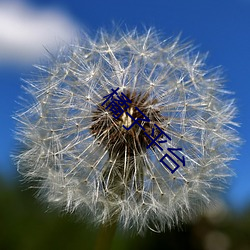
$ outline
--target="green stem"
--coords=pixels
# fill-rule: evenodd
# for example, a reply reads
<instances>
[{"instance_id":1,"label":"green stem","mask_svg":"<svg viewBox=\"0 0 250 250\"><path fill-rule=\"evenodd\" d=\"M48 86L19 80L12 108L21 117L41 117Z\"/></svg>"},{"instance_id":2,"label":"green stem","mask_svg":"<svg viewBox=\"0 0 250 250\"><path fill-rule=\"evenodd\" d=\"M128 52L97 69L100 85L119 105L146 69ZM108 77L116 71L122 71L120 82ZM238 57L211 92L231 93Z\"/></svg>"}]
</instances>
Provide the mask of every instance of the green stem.
<instances>
[{"instance_id":1,"label":"green stem","mask_svg":"<svg viewBox=\"0 0 250 250\"><path fill-rule=\"evenodd\" d=\"M112 243L116 230L117 223L115 222L110 225L111 224L104 224L100 226L99 231L97 235L96 244L94 250L110 250L112 245Z\"/></svg>"}]
</instances>

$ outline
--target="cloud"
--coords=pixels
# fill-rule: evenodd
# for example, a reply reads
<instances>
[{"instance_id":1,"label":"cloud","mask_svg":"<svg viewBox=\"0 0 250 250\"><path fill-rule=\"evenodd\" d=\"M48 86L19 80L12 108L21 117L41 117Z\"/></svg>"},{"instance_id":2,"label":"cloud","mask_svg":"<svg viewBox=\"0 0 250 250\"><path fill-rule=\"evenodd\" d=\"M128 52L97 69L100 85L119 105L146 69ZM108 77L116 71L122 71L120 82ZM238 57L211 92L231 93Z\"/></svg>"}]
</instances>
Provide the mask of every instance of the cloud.
<instances>
[{"instance_id":1,"label":"cloud","mask_svg":"<svg viewBox=\"0 0 250 250\"><path fill-rule=\"evenodd\" d=\"M61 42L70 42L76 32L76 26L70 18L62 12L56 9L44 10L40 10L21 2L6 3L0 3L0 64L10 62L21 63L25 63L37 60L46 53L44 47L45 47L52 51L56 49Z\"/></svg>"}]
</instances>

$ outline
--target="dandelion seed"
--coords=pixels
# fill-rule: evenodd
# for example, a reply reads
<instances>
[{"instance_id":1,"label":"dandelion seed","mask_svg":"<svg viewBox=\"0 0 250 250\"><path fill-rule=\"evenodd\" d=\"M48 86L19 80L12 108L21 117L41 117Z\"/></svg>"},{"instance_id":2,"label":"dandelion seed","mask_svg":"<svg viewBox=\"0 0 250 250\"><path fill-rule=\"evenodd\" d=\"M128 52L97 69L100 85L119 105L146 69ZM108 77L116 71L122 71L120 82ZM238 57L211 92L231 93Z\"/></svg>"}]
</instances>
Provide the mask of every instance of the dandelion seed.
<instances>
[{"instance_id":1,"label":"dandelion seed","mask_svg":"<svg viewBox=\"0 0 250 250\"><path fill-rule=\"evenodd\" d=\"M67 212L79 212L82 216L87 214L97 223L105 223L117 220L120 226L125 229L134 228L141 233L147 228L162 232L166 226L171 227L190 219L214 202L214 192L223 190L228 179L233 173L229 166L229 162L234 159L235 147L240 141L234 127L238 125L233 121L236 110L234 104L227 92L223 90L222 79L218 71L205 69L203 56L195 52L191 44L182 44L178 38L161 41L158 34L150 28L145 34L140 34L135 30L130 32L110 34L104 31L100 31L95 41L84 34L84 38L77 44L72 45L65 49L47 66L37 66L42 75L35 80L27 81L26 90L33 98L32 102L15 116L19 123L18 138L25 149L16 158L19 172L29 180L37 180L38 195L45 201ZM117 90L119 95L123 92L131 101L123 114L116 118L103 104L103 97L111 94L111 89ZM172 174L161 161L168 149L183 149L176 153L178 160L185 156L185 163ZM163 140L160 129L169 136L168 140L159 147L152 143L149 135L159 136ZM164 157L164 163L171 167L176 168L170 157ZM149 119L144 119L143 114Z\"/></svg>"}]
</instances>

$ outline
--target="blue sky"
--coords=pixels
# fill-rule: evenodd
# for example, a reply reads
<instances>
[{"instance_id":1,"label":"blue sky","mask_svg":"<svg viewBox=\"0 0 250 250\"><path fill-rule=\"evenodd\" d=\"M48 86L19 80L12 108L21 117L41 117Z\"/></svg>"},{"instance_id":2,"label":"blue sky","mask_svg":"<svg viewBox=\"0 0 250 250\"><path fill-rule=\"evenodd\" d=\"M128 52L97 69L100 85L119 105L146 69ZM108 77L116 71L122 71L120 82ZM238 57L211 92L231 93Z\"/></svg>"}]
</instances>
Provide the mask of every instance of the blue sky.
<instances>
[{"instance_id":1,"label":"blue sky","mask_svg":"<svg viewBox=\"0 0 250 250\"><path fill-rule=\"evenodd\" d=\"M237 120L241 125L239 132L244 142L239 151L240 155L232 164L238 176L232 179L232 185L226 197L233 207L241 208L250 203L250 170L248 158L250 154L250 135L248 127L250 123L249 113L250 99L249 93L250 89L250 0L129 0L123 1L115 0L67 1L32 0L28 1L8 1L8 11L4 9L7 5L0 1L0 82L1 86L0 99L1 128L0 133L1 142L0 147L0 175L9 180L15 180L15 170L11 165L10 154L15 148L15 143L13 137L13 131L15 127L15 122L11 117L18 106L16 102L22 93L21 84L21 78L29 75L29 72L34 71L31 66L46 54L43 44L53 49L57 43L55 36L61 37L65 41L70 40L78 26L94 35L96 30L101 27L110 28L113 20L116 24L127 25L130 29L136 26L140 28L153 26L167 37L181 33L182 38L193 41L201 52L209 52L207 63L210 67L222 65L226 81L225 88L234 92L239 112Z\"/></svg>"}]
</instances>

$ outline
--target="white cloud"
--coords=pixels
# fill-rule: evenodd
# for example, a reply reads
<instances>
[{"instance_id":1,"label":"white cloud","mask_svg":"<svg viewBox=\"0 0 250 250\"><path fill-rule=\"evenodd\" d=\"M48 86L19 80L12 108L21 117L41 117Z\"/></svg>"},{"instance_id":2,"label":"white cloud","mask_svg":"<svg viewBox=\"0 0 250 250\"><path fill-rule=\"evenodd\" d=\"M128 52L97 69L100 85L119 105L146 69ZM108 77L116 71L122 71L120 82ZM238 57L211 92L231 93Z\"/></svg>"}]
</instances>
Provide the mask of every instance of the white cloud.
<instances>
[{"instance_id":1,"label":"white cloud","mask_svg":"<svg viewBox=\"0 0 250 250\"><path fill-rule=\"evenodd\" d=\"M12 62L25 63L37 60L40 57L45 54L45 47L52 51L63 41L70 42L76 31L76 25L70 19L68 16L56 9L44 10L40 10L33 7L33 8L21 2L8 3L0 3L0 64L8 62Z\"/></svg>"}]
</instances>

